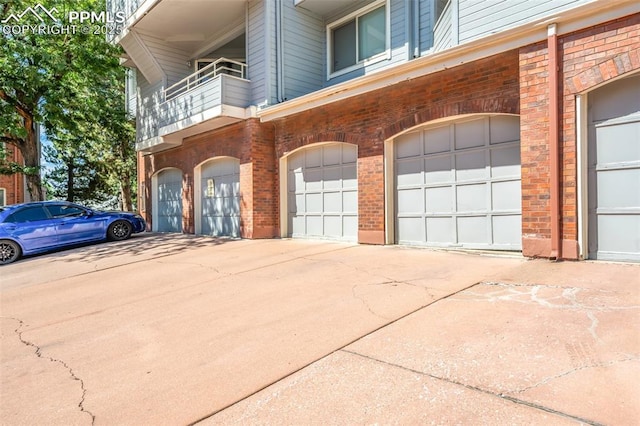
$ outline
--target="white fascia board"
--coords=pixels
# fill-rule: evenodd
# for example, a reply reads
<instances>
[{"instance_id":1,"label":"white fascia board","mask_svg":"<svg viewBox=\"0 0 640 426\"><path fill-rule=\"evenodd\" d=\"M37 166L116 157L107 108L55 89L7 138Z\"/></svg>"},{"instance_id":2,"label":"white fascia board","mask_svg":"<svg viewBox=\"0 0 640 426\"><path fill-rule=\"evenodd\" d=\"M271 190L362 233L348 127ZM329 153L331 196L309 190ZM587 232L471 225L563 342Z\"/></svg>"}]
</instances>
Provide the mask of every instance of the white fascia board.
<instances>
[{"instance_id":1,"label":"white fascia board","mask_svg":"<svg viewBox=\"0 0 640 426\"><path fill-rule=\"evenodd\" d=\"M338 101L393 85L397 83L426 75L541 41L546 40L548 25L556 23L558 34L565 34L604 22L640 12L640 4L635 0L621 0L614 2L607 0L595 0L582 6L562 12L555 16L550 16L513 28L481 38L383 70L320 90L258 111L257 115L262 122L267 122Z\"/></svg>"}]
</instances>

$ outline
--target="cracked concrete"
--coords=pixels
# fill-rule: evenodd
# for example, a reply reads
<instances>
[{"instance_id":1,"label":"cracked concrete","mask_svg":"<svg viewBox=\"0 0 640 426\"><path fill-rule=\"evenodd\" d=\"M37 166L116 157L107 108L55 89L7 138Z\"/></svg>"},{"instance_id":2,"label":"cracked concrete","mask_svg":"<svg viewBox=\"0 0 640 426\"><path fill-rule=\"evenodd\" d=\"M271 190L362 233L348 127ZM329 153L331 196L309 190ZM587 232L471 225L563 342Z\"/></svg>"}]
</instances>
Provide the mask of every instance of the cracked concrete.
<instances>
[{"instance_id":1,"label":"cracked concrete","mask_svg":"<svg viewBox=\"0 0 640 426\"><path fill-rule=\"evenodd\" d=\"M640 275L638 266L595 263L556 263L413 249L292 240L228 241L189 236L146 235L123 243L101 245L36 257L1 268L0 305L4 317L20 318L23 324L2 317L1 417L6 424L189 424L408 424L636 424L640 418L636 380L640 373L639 301Z\"/></svg>"}]
</instances>

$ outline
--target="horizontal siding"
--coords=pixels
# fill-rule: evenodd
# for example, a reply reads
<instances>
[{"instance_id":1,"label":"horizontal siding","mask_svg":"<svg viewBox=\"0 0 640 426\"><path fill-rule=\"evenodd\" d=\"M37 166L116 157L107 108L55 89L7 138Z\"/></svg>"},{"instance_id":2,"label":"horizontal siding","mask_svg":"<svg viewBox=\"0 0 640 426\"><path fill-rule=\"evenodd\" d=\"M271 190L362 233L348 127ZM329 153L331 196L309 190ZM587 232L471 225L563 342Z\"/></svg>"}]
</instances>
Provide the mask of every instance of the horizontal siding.
<instances>
[{"instance_id":1,"label":"horizontal siding","mask_svg":"<svg viewBox=\"0 0 640 426\"><path fill-rule=\"evenodd\" d=\"M167 102L162 105L162 116L159 122L161 127L183 120L193 115L197 114L221 104L221 89L220 78L218 77L178 97Z\"/></svg>"},{"instance_id":2,"label":"horizontal siding","mask_svg":"<svg viewBox=\"0 0 640 426\"><path fill-rule=\"evenodd\" d=\"M195 71L193 68L188 66L187 63L190 59L186 53L177 48L171 46L159 39L146 35L140 35L145 44L164 72L167 78L167 85L169 86L179 81Z\"/></svg>"},{"instance_id":3,"label":"horizontal siding","mask_svg":"<svg viewBox=\"0 0 640 426\"><path fill-rule=\"evenodd\" d=\"M151 86L139 71L136 76L138 87L138 112L136 122L136 133L138 142L143 141L158 135L158 119L160 108L160 99L162 87L162 82L157 82Z\"/></svg>"},{"instance_id":4,"label":"horizontal siding","mask_svg":"<svg viewBox=\"0 0 640 426\"><path fill-rule=\"evenodd\" d=\"M251 95L252 103L259 105L263 103L267 97L266 92L266 79L267 75L266 68L266 60L264 34L266 30L264 12L265 14L264 3L260 0L254 0L249 3L248 30L247 37L248 53L247 51L248 77L252 81L251 90Z\"/></svg>"},{"instance_id":5,"label":"horizontal siding","mask_svg":"<svg viewBox=\"0 0 640 426\"><path fill-rule=\"evenodd\" d=\"M459 42L464 43L485 36L537 19L590 2L590 0L470 0L459 0Z\"/></svg>"},{"instance_id":6,"label":"horizontal siding","mask_svg":"<svg viewBox=\"0 0 640 426\"><path fill-rule=\"evenodd\" d=\"M417 5L419 16L419 47L420 55L423 55L431 49L434 44L434 38L432 28L432 23L433 23L431 2L434 0L419 0Z\"/></svg>"},{"instance_id":7,"label":"horizontal siding","mask_svg":"<svg viewBox=\"0 0 640 426\"><path fill-rule=\"evenodd\" d=\"M283 4L283 57L284 91L285 98L290 99L322 89L324 80L324 50L323 46L325 42L324 22L320 17L302 8L295 8L292 2L285 2Z\"/></svg>"},{"instance_id":8,"label":"horizontal siding","mask_svg":"<svg viewBox=\"0 0 640 426\"><path fill-rule=\"evenodd\" d=\"M223 91L222 100L222 104L245 108L249 106L251 102L250 100L251 96L251 82L226 75L220 75Z\"/></svg>"},{"instance_id":9,"label":"horizontal siding","mask_svg":"<svg viewBox=\"0 0 640 426\"><path fill-rule=\"evenodd\" d=\"M452 38L451 3L448 3L445 8L434 29L434 51L440 51L446 49L453 46Z\"/></svg>"}]
</instances>

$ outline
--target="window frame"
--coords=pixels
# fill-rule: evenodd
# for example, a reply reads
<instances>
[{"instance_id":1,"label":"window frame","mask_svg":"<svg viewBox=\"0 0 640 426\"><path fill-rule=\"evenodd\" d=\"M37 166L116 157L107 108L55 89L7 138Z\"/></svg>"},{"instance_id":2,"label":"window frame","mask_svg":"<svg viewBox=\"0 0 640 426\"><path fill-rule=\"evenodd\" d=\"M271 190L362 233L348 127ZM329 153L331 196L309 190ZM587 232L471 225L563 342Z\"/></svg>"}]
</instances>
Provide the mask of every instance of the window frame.
<instances>
[{"instance_id":1,"label":"window frame","mask_svg":"<svg viewBox=\"0 0 640 426\"><path fill-rule=\"evenodd\" d=\"M326 40L327 80L340 76L365 67L391 58L391 36L390 9L389 0L377 0L370 4L326 25ZM358 18L359 18L381 7L385 7L385 50L382 52L373 56L362 60L358 60L359 36ZM333 30L346 24L351 21L356 21L356 39L354 40L356 52L356 62L355 64L333 72Z\"/></svg>"},{"instance_id":2,"label":"window frame","mask_svg":"<svg viewBox=\"0 0 640 426\"><path fill-rule=\"evenodd\" d=\"M0 187L0 207L6 206L6 188L2 187Z\"/></svg>"}]
</instances>

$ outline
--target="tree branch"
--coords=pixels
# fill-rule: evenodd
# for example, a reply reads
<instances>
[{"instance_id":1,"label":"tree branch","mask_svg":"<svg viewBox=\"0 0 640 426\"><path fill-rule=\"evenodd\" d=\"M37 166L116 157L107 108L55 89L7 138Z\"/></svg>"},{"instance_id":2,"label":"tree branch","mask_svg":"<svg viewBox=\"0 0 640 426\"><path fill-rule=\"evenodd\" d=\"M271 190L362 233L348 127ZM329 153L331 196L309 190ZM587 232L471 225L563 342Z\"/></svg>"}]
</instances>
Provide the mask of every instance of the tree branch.
<instances>
[{"instance_id":1,"label":"tree branch","mask_svg":"<svg viewBox=\"0 0 640 426\"><path fill-rule=\"evenodd\" d=\"M27 108L17 99L15 99L7 94L3 89L0 89L0 98L14 107L15 107L17 112L21 116L25 119L32 119L32 115L31 111Z\"/></svg>"}]
</instances>

